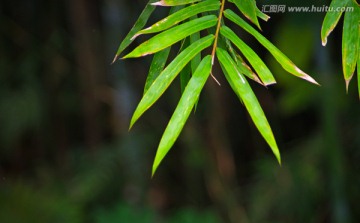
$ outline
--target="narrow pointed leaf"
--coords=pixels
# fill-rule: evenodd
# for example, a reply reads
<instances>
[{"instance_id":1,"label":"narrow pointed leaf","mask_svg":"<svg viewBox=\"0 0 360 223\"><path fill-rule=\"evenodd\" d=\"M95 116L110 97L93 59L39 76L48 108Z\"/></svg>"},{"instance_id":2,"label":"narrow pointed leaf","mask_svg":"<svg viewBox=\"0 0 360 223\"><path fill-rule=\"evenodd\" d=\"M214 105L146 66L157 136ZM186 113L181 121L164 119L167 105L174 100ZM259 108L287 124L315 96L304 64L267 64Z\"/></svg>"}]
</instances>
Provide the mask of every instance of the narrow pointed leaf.
<instances>
[{"instance_id":1,"label":"narrow pointed leaf","mask_svg":"<svg viewBox=\"0 0 360 223\"><path fill-rule=\"evenodd\" d=\"M193 74L200 63L201 61L201 60L201 53L197 54L191 61L191 70ZM191 35L190 36L190 44L192 44L197 41L201 38L200 33L201 32L197 32Z\"/></svg>"},{"instance_id":2,"label":"narrow pointed leaf","mask_svg":"<svg viewBox=\"0 0 360 223\"><path fill-rule=\"evenodd\" d=\"M241 62L241 61L237 59L239 56L237 53L236 57L236 59L233 58L237 65L240 72L252 80L258 83L259 84L264 86L264 82L263 84L257 75L245 62Z\"/></svg>"},{"instance_id":3,"label":"narrow pointed leaf","mask_svg":"<svg viewBox=\"0 0 360 223\"><path fill-rule=\"evenodd\" d=\"M268 21L270 18L271 17L261 11L256 5L256 1L255 0L251 0L254 2L256 9L255 7L257 17L258 17L263 20L266 21ZM227 0L231 3L234 3L235 0Z\"/></svg>"},{"instance_id":4,"label":"narrow pointed leaf","mask_svg":"<svg viewBox=\"0 0 360 223\"><path fill-rule=\"evenodd\" d=\"M342 49L342 55L343 71L346 84L346 88L348 91L348 87L351 80L355 71L358 55L359 44L358 44L360 36L359 35L360 10L360 9L354 2L350 1L349 6L355 7L353 12L346 12L345 15L343 28Z\"/></svg>"},{"instance_id":5,"label":"narrow pointed leaf","mask_svg":"<svg viewBox=\"0 0 360 223\"><path fill-rule=\"evenodd\" d=\"M172 47L169 47L165 49L154 54L154 56L152 62L150 66L149 73L148 73L144 89L144 95L153 82L163 70L167 61L171 48ZM178 6L176 7L172 7L169 13L170 14L176 12L182 8L182 6Z\"/></svg>"},{"instance_id":6,"label":"narrow pointed leaf","mask_svg":"<svg viewBox=\"0 0 360 223\"><path fill-rule=\"evenodd\" d=\"M178 137L184 126L193 108L199 97L200 93L206 82L209 76L212 67L211 62L211 56L206 56L201 62L188 83L174 112L165 130L159 145L154 162L152 172L153 176L160 163L173 145Z\"/></svg>"},{"instance_id":7,"label":"narrow pointed leaf","mask_svg":"<svg viewBox=\"0 0 360 223\"><path fill-rule=\"evenodd\" d=\"M256 8L256 12L258 17L265 21L268 21L270 18L271 17L261 11L259 8Z\"/></svg>"},{"instance_id":8,"label":"narrow pointed leaf","mask_svg":"<svg viewBox=\"0 0 360 223\"><path fill-rule=\"evenodd\" d=\"M276 82L271 72L265 64L257 54L247 45L235 34L232 30L225 26L223 26L220 30L220 32L223 36L227 38L233 42L246 58L255 70L259 76L262 82L266 85L275 84Z\"/></svg>"},{"instance_id":9,"label":"narrow pointed leaf","mask_svg":"<svg viewBox=\"0 0 360 223\"><path fill-rule=\"evenodd\" d=\"M189 81L191 77L191 67L190 63L186 65L180 73L180 85L181 93L183 93L185 89L185 88Z\"/></svg>"},{"instance_id":10,"label":"narrow pointed leaf","mask_svg":"<svg viewBox=\"0 0 360 223\"><path fill-rule=\"evenodd\" d=\"M152 84L162 71L164 68L168 58L171 48L172 47L168 47L168 48L156 53L153 58L146 81L144 89L144 95L146 92Z\"/></svg>"},{"instance_id":11,"label":"narrow pointed leaf","mask_svg":"<svg viewBox=\"0 0 360 223\"><path fill-rule=\"evenodd\" d=\"M152 106L165 91L179 73L193 57L203 50L211 45L214 39L214 35L208 35L188 47L179 54L163 71L153 83L147 91L139 103L134 113L130 124L130 128L147 109Z\"/></svg>"},{"instance_id":12,"label":"narrow pointed leaf","mask_svg":"<svg viewBox=\"0 0 360 223\"><path fill-rule=\"evenodd\" d=\"M203 12L210 11L218 10L220 6L220 2L216 0L209 0L193 5L189 6L179 11L174 13L163 19L151 26L136 33L134 37L133 38L142 34L147 34L159 32L167 29L193 16Z\"/></svg>"},{"instance_id":13,"label":"narrow pointed leaf","mask_svg":"<svg viewBox=\"0 0 360 223\"><path fill-rule=\"evenodd\" d=\"M183 69L180 73L180 83L181 93L183 93L187 84L189 81L191 77L191 63L188 63ZM190 45L190 40L187 38L186 38L182 47L186 48ZM181 51L183 50L181 49L180 49Z\"/></svg>"},{"instance_id":14,"label":"narrow pointed leaf","mask_svg":"<svg viewBox=\"0 0 360 223\"><path fill-rule=\"evenodd\" d=\"M247 18L252 22L260 29L261 29L257 17L256 7L257 8L255 1L251 0L233 0L233 1L237 7L244 15Z\"/></svg>"},{"instance_id":15,"label":"narrow pointed leaf","mask_svg":"<svg viewBox=\"0 0 360 223\"><path fill-rule=\"evenodd\" d=\"M327 43L327 38L334 29L340 19L343 12L340 10L341 11L336 10L332 10L327 12L323 21L321 32L322 45L325 46ZM336 9L344 7L346 7L346 6L350 0L332 0L331 4L330 4L329 8Z\"/></svg>"},{"instance_id":16,"label":"narrow pointed leaf","mask_svg":"<svg viewBox=\"0 0 360 223\"><path fill-rule=\"evenodd\" d=\"M286 56L276 47L268 40L256 30L247 23L237 15L233 12L228 9L224 11L224 16L241 27L252 35L268 50L285 70L293 75L318 85L318 83L310 76L301 70Z\"/></svg>"},{"instance_id":17,"label":"narrow pointed leaf","mask_svg":"<svg viewBox=\"0 0 360 223\"><path fill-rule=\"evenodd\" d=\"M258 77L246 63L243 59L233 48L230 41L226 38L220 38L220 41L225 41L226 43L226 48L238 66L240 72L252 80L262 85L264 85L263 84ZM221 35L220 37L222 37Z\"/></svg>"},{"instance_id":18,"label":"narrow pointed leaf","mask_svg":"<svg viewBox=\"0 0 360 223\"><path fill-rule=\"evenodd\" d=\"M134 25L130 31L121 43L120 45L113 61L113 64L120 56L120 55L133 41L132 37L133 37L135 33L136 33L144 27L150 16L154 10L155 8L156 7L150 4L153 3L157 0L150 0L142 12Z\"/></svg>"},{"instance_id":19,"label":"narrow pointed leaf","mask_svg":"<svg viewBox=\"0 0 360 223\"><path fill-rule=\"evenodd\" d=\"M190 66L191 70L191 74L195 74L194 73L199 65L201 61L201 52L195 56L191 61ZM200 33L201 32L199 32L192 34L190 37L190 44L192 44L197 41L201 38ZM194 112L196 111L198 103L199 98L195 104L194 108ZM196 14L192 19L193 19L197 18Z\"/></svg>"},{"instance_id":20,"label":"narrow pointed leaf","mask_svg":"<svg viewBox=\"0 0 360 223\"><path fill-rule=\"evenodd\" d=\"M155 53L170 46L179 41L192 34L213 26L216 25L217 19L216 15L208 15L210 16L205 16L185 23L165 31L155 36L149 40L143 43L123 58L128 58L139 57Z\"/></svg>"},{"instance_id":21,"label":"narrow pointed leaf","mask_svg":"<svg viewBox=\"0 0 360 223\"><path fill-rule=\"evenodd\" d=\"M182 5L198 2L202 0L160 0L160 1L152 3L152 5L165 6L173 6Z\"/></svg>"},{"instance_id":22,"label":"narrow pointed leaf","mask_svg":"<svg viewBox=\"0 0 360 223\"><path fill-rule=\"evenodd\" d=\"M273 133L264 113L256 97L249 84L240 72L237 67L235 62L228 53L227 51L220 48L218 48L216 52L219 61L223 69L225 75L233 90L244 104L252 119L255 125L268 144L272 150L279 163L281 163L280 153L274 137Z\"/></svg>"}]
</instances>

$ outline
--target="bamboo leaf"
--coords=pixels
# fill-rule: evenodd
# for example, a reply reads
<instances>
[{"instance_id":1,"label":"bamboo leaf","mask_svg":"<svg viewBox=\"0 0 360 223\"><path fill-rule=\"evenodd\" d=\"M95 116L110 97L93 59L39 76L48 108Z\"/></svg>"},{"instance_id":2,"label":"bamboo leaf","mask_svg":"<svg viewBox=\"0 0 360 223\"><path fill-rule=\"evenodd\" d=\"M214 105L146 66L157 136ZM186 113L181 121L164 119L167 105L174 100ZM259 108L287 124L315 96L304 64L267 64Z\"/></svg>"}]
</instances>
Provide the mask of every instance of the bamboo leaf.
<instances>
[{"instance_id":1,"label":"bamboo leaf","mask_svg":"<svg viewBox=\"0 0 360 223\"><path fill-rule=\"evenodd\" d=\"M181 93L183 93L187 84L189 81L191 77L191 63L188 63L183 69L180 73L180 83ZM184 42L184 43L181 48L183 47L185 48L192 44L190 44L190 41L187 37ZM183 50L181 49L180 49L181 51ZM192 58L191 62L193 60Z\"/></svg>"},{"instance_id":2,"label":"bamboo leaf","mask_svg":"<svg viewBox=\"0 0 360 223\"><path fill-rule=\"evenodd\" d=\"M225 26L221 26L220 33L225 37L232 41L243 54L255 70L259 76L262 82L266 85L275 84L276 82L271 72L265 64L258 55L235 34L232 30Z\"/></svg>"},{"instance_id":3,"label":"bamboo leaf","mask_svg":"<svg viewBox=\"0 0 360 223\"><path fill-rule=\"evenodd\" d=\"M198 2L202 0L160 0L160 1L153 3L152 4L152 5L165 6L173 6L182 5Z\"/></svg>"},{"instance_id":4,"label":"bamboo leaf","mask_svg":"<svg viewBox=\"0 0 360 223\"><path fill-rule=\"evenodd\" d=\"M271 17L261 11L259 8L256 8L256 13L258 17L265 21L268 21L270 18Z\"/></svg>"},{"instance_id":5,"label":"bamboo leaf","mask_svg":"<svg viewBox=\"0 0 360 223\"><path fill-rule=\"evenodd\" d=\"M360 49L358 55L357 69L357 73L358 85L359 98L360 100ZM360 39L359 40L360 42Z\"/></svg>"},{"instance_id":6,"label":"bamboo leaf","mask_svg":"<svg viewBox=\"0 0 360 223\"><path fill-rule=\"evenodd\" d=\"M148 89L164 68L168 58L171 48L172 47L169 47L165 49L156 53L153 58L152 62L150 66L149 72L147 76L146 82L144 88L144 95ZM169 13L171 14L178 11L182 6L177 6L179 7L172 7Z\"/></svg>"},{"instance_id":7,"label":"bamboo leaf","mask_svg":"<svg viewBox=\"0 0 360 223\"><path fill-rule=\"evenodd\" d=\"M270 126L262 109L257 99L250 86L238 69L235 62L231 57L225 49L218 48L216 52L219 61L223 69L225 75L232 88L239 98L243 102L253 121L255 125L268 144L272 150L279 163L281 163L280 153Z\"/></svg>"},{"instance_id":8,"label":"bamboo leaf","mask_svg":"<svg viewBox=\"0 0 360 223\"><path fill-rule=\"evenodd\" d=\"M318 85L318 84L312 77L305 73L301 70L286 56L268 40L252 27L232 11L228 9L224 11L224 16L241 27L252 35L268 50L285 70L293 75Z\"/></svg>"},{"instance_id":9,"label":"bamboo leaf","mask_svg":"<svg viewBox=\"0 0 360 223\"><path fill-rule=\"evenodd\" d=\"M346 84L346 88L348 91L348 87L351 80L355 71L357 61L358 57L359 45L359 39L360 37L359 32L360 10L359 6L354 3L351 0L348 6L355 8L353 12L350 11L345 13L344 23L343 27L342 50L342 55L343 71Z\"/></svg>"},{"instance_id":10,"label":"bamboo leaf","mask_svg":"<svg viewBox=\"0 0 360 223\"><path fill-rule=\"evenodd\" d=\"M172 47L168 47L168 48L156 53L153 58L146 81L144 89L144 95L146 92L154 81L157 78L164 68L170 52L171 48Z\"/></svg>"},{"instance_id":11,"label":"bamboo leaf","mask_svg":"<svg viewBox=\"0 0 360 223\"><path fill-rule=\"evenodd\" d=\"M226 38L223 38L221 35L220 41L225 41L226 45L226 47L228 51L238 66L240 72L252 80L262 85L264 85L263 84L258 77L246 63L243 59L233 48L230 41Z\"/></svg>"},{"instance_id":12,"label":"bamboo leaf","mask_svg":"<svg viewBox=\"0 0 360 223\"><path fill-rule=\"evenodd\" d=\"M132 37L133 37L135 33L136 33L144 27L150 16L154 10L155 8L156 7L150 4L153 3L157 0L150 0L142 12L134 25L130 31L121 43L116 54L112 63L114 63L120 56L120 55L133 41Z\"/></svg>"},{"instance_id":13,"label":"bamboo leaf","mask_svg":"<svg viewBox=\"0 0 360 223\"><path fill-rule=\"evenodd\" d=\"M216 15L208 15L210 16L205 16L185 23L165 31L155 36L149 40L143 43L131 52L123 58L128 58L139 57L154 53L166 48L179 41L192 34L213 26L216 25L217 19Z\"/></svg>"},{"instance_id":14,"label":"bamboo leaf","mask_svg":"<svg viewBox=\"0 0 360 223\"><path fill-rule=\"evenodd\" d=\"M209 35L204 37L188 47L179 54L163 71L153 83L143 97L139 103L134 113L130 125L130 129L133 125L144 112L156 102L158 98L162 95L171 83L179 73L193 57L203 50L211 45L214 39L214 35Z\"/></svg>"},{"instance_id":15,"label":"bamboo leaf","mask_svg":"<svg viewBox=\"0 0 360 223\"><path fill-rule=\"evenodd\" d=\"M233 0L233 1L239 10L243 13L245 17L255 24L260 30L261 28L257 18L257 13L256 11L257 7L255 1L251 0Z\"/></svg>"},{"instance_id":16,"label":"bamboo leaf","mask_svg":"<svg viewBox=\"0 0 360 223\"><path fill-rule=\"evenodd\" d=\"M342 10L338 11L339 10L332 10L327 12L322 24L321 33L322 44L324 47L327 43L327 38L334 29L336 26L341 17L342 13L343 13ZM332 0L331 4L330 4L329 8L336 9L341 8L346 6L350 0Z\"/></svg>"},{"instance_id":17,"label":"bamboo leaf","mask_svg":"<svg viewBox=\"0 0 360 223\"><path fill-rule=\"evenodd\" d=\"M191 17L203 12L210 11L218 10L220 6L220 2L216 0L209 0L193 5L187 7L174 13L163 19L151 26L138 32L134 35L133 39L142 34L148 34L162 31L167 29Z\"/></svg>"},{"instance_id":18,"label":"bamboo leaf","mask_svg":"<svg viewBox=\"0 0 360 223\"><path fill-rule=\"evenodd\" d=\"M191 69L192 73L194 73L198 65L200 64L201 60L201 53L197 54L191 61ZM199 32L197 32L191 35L190 36L190 44L192 44L200 39L201 37Z\"/></svg>"},{"instance_id":19,"label":"bamboo leaf","mask_svg":"<svg viewBox=\"0 0 360 223\"><path fill-rule=\"evenodd\" d=\"M191 72L193 75L196 70L201 61L201 53L198 53L191 61ZM199 32L192 34L190 37L190 44L192 44L197 41L201 38L200 33L201 32ZM194 109L194 113L197 109L198 102L199 98L195 104ZM198 18L197 17L197 15L194 15L192 19Z\"/></svg>"},{"instance_id":20,"label":"bamboo leaf","mask_svg":"<svg viewBox=\"0 0 360 223\"><path fill-rule=\"evenodd\" d=\"M206 82L209 76L212 67L211 62L211 56L206 56L201 62L188 83L174 112L165 130L159 145L154 162L152 172L153 176L160 163L173 145L178 137L184 126L193 108L199 97L200 93Z\"/></svg>"}]
</instances>

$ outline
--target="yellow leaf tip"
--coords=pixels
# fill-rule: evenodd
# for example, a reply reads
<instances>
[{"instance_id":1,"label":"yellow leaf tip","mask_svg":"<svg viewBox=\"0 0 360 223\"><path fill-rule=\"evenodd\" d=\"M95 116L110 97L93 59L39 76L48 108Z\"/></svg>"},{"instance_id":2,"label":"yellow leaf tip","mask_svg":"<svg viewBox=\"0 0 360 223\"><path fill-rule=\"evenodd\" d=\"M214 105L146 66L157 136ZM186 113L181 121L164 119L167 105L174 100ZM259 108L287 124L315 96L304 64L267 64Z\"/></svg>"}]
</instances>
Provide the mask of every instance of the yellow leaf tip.
<instances>
[{"instance_id":1,"label":"yellow leaf tip","mask_svg":"<svg viewBox=\"0 0 360 223\"><path fill-rule=\"evenodd\" d=\"M156 2L152 3L151 4L151 5L158 6L167 6L165 2L161 0L161 1Z\"/></svg>"},{"instance_id":2,"label":"yellow leaf tip","mask_svg":"<svg viewBox=\"0 0 360 223\"><path fill-rule=\"evenodd\" d=\"M346 87L346 92L348 95L349 86L351 79L347 79L346 81L345 79Z\"/></svg>"},{"instance_id":3,"label":"yellow leaf tip","mask_svg":"<svg viewBox=\"0 0 360 223\"><path fill-rule=\"evenodd\" d=\"M112 66L119 58L119 55L118 54L116 55L115 56L112 62L111 63Z\"/></svg>"},{"instance_id":4,"label":"yellow leaf tip","mask_svg":"<svg viewBox=\"0 0 360 223\"><path fill-rule=\"evenodd\" d=\"M322 46L326 46L327 44L327 38L323 38L322 41Z\"/></svg>"}]
</instances>

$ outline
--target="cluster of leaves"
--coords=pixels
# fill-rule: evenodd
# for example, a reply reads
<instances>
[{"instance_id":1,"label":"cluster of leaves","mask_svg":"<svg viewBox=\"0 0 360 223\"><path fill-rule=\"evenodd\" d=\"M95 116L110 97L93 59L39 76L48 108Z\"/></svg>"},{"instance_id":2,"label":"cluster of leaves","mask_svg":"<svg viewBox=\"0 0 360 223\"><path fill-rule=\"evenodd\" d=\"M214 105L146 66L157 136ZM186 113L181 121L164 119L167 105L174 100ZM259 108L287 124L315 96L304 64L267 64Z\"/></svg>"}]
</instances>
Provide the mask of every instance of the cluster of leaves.
<instances>
[{"instance_id":1,"label":"cluster of leaves","mask_svg":"<svg viewBox=\"0 0 360 223\"><path fill-rule=\"evenodd\" d=\"M138 46L122 58L129 58L142 57L150 54L154 55L145 85L144 94L133 115L130 125L130 129L142 114L156 102L178 75L180 76L182 96L166 128L159 145L153 166L153 174L178 137L189 115L199 99L200 94L211 73L216 57L219 62L226 79L233 90L248 111L255 125L272 150L279 163L281 163L280 153L272 131L263 110L249 84L247 78L252 80L264 86L275 84L276 80L266 65L256 53L230 28L225 25L226 21L231 21L250 34L263 46L267 49L287 72L317 85L315 80L297 67L293 62L251 25L230 9L225 9L225 4L229 2L235 5L242 14L260 30L259 18L266 21L270 18L257 8L255 0L165 0L158 1L150 0L132 29L122 42L114 59L115 62L138 35L159 33ZM156 6L161 7L171 7L169 16L147 28L143 29ZM180 51L174 59L167 64L168 57L172 45L179 42L181 43ZM212 46L211 54L204 55L200 53ZM208 34L202 38L201 31Z\"/></svg>"},{"instance_id":2,"label":"cluster of leaves","mask_svg":"<svg viewBox=\"0 0 360 223\"><path fill-rule=\"evenodd\" d=\"M343 72L347 91L349 86L350 82L354 75L356 66L358 66L357 70L358 82L359 98L360 96L360 71L359 67L360 61L360 7L356 0L333 0L330 5L330 8L335 9L346 9L345 12L343 28L342 47L342 56ZM324 19L321 32L322 43L324 47L327 43L327 38L336 26L341 17L343 13L343 10L338 11L336 10L332 10L327 13Z\"/></svg>"}]
</instances>

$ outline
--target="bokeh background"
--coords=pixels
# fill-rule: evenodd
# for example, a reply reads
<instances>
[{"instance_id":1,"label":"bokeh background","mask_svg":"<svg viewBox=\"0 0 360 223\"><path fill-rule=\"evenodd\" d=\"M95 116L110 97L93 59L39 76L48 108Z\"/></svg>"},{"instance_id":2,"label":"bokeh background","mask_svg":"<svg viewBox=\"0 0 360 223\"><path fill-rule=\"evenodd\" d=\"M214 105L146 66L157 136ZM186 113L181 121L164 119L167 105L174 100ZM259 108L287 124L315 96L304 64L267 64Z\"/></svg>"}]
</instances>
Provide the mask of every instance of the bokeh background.
<instances>
[{"instance_id":1,"label":"bokeh background","mask_svg":"<svg viewBox=\"0 0 360 223\"><path fill-rule=\"evenodd\" d=\"M360 108L355 79L346 95L341 66L341 45L342 19L329 40L327 47L321 47L320 30L324 13L272 13L269 22L262 22L263 33L299 66L322 84L319 88L285 73L272 57L250 36L238 29L238 34L252 46L269 65L279 84L267 88L251 83L271 124L281 150L284 164L280 167L241 104L225 81L217 65L213 71L222 86L209 79L203 92L196 113L192 115L177 142L163 162L154 178L150 179L152 162L161 136L180 96L179 83L177 79L161 100L143 116L129 133L128 128L130 117L141 97L151 57L121 61L110 65L119 43L125 36L146 4L145 0L0 0L0 222L5 223L84 223L158 223L221 223L287 223L291 222L336 223L360 222ZM309 6L314 5L329 5L329 1L264 1L258 1L258 6L273 4ZM167 9L156 9L149 24L167 15ZM143 41L140 37L130 48Z\"/></svg>"}]
</instances>

